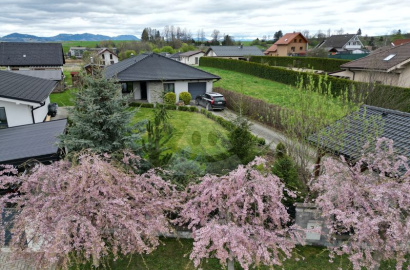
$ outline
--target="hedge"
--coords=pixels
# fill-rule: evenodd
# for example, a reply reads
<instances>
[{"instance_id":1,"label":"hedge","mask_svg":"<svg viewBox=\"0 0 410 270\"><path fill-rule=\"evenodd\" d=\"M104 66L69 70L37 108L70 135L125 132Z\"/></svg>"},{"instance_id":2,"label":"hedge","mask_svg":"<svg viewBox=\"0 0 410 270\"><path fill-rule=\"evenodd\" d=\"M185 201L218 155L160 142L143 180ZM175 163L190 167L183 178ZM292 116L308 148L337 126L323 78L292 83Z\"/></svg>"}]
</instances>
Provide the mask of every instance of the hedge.
<instances>
[{"instance_id":1,"label":"hedge","mask_svg":"<svg viewBox=\"0 0 410 270\"><path fill-rule=\"evenodd\" d=\"M294 67L297 68L308 68L316 70L322 70L326 72L334 72L340 70L340 65L344 64L352 60L345 60L325 58L307 57L286 57L264 56L252 56L249 61L252 62L264 64L268 64L270 66Z\"/></svg>"},{"instance_id":2,"label":"hedge","mask_svg":"<svg viewBox=\"0 0 410 270\"><path fill-rule=\"evenodd\" d=\"M131 107L135 107L150 108L154 108L154 104L150 103L144 103L132 102L128 105Z\"/></svg>"},{"instance_id":3,"label":"hedge","mask_svg":"<svg viewBox=\"0 0 410 270\"><path fill-rule=\"evenodd\" d=\"M361 93L365 93L366 97L365 104L391 109L398 110L406 112L410 112L410 89L406 88L376 84L371 84L359 82L328 76L304 72L293 71L282 67L273 67L258 63L212 57L200 57L200 66L211 67L239 72L274 81L294 86L301 78L306 84L312 77L316 82L321 81L325 82L324 78L326 77L327 82L331 84L331 92L334 96L345 95L347 90L347 96L350 97L356 96ZM321 89L326 89L326 87L321 87Z\"/></svg>"}]
</instances>

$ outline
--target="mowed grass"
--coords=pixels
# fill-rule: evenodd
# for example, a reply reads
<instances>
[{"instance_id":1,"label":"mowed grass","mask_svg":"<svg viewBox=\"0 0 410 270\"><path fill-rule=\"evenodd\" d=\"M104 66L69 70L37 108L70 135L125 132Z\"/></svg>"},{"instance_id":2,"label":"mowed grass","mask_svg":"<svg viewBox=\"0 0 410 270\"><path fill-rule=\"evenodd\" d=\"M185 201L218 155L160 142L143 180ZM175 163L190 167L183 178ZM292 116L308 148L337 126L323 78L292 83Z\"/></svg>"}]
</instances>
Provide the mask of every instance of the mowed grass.
<instances>
[{"instance_id":1,"label":"mowed grass","mask_svg":"<svg viewBox=\"0 0 410 270\"><path fill-rule=\"evenodd\" d=\"M174 129L172 138L168 141L169 142L165 145L171 149L169 151L176 153L183 149L188 149L195 155L199 154L206 155L217 155L225 152L226 150L222 142L222 138L227 136L228 131L214 121L207 118L203 114L190 112L169 110L168 112L171 118L169 120ZM154 111L150 108L141 108L136 111L132 123L136 123L145 120L154 120ZM198 140L198 135L199 133L200 140ZM142 137L146 139L146 135ZM213 140L217 137L217 141Z\"/></svg>"},{"instance_id":2,"label":"mowed grass","mask_svg":"<svg viewBox=\"0 0 410 270\"><path fill-rule=\"evenodd\" d=\"M57 103L59 107L73 106L74 104L75 98L75 94L77 90L76 88L70 88L61 93L52 93L50 96L50 102L55 103Z\"/></svg>"},{"instance_id":3,"label":"mowed grass","mask_svg":"<svg viewBox=\"0 0 410 270\"><path fill-rule=\"evenodd\" d=\"M108 269L117 270L195 270L199 268L206 270L215 270L224 269L219 263L217 259L213 258L203 261L199 267L195 268L193 262L188 258L193 248L193 240L187 239L178 239L168 238L166 239L161 239L162 244L154 251L147 255L138 255L128 256L121 258L116 261L110 260ZM337 256L333 259L333 263L329 262L329 253L324 247L304 246L299 246L294 249L292 257L284 262L283 266L275 266L273 270L333 270L339 267L345 270L353 268L346 256L341 257ZM390 262L389 263L383 262L380 269L387 270L391 270L395 269L394 263ZM69 269L97 269L88 264L77 268L73 266ZM270 270L271 268L264 266L249 268L253 270ZM236 270L243 270L237 262L234 266Z\"/></svg>"},{"instance_id":4,"label":"mowed grass","mask_svg":"<svg viewBox=\"0 0 410 270\"><path fill-rule=\"evenodd\" d=\"M312 112L316 108L321 108L326 107L329 109L326 117L333 121L341 118L346 115L347 111L345 106L340 101L318 94L314 92L304 93L300 91L296 88L288 85L242 73L226 70L208 67L199 67L200 69L212 73L221 77L221 80L214 83L214 87L219 87L262 100L268 103L291 109L300 110L301 99L315 101L310 104ZM314 95L309 97L305 95Z\"/></svg>"}]
</instances>

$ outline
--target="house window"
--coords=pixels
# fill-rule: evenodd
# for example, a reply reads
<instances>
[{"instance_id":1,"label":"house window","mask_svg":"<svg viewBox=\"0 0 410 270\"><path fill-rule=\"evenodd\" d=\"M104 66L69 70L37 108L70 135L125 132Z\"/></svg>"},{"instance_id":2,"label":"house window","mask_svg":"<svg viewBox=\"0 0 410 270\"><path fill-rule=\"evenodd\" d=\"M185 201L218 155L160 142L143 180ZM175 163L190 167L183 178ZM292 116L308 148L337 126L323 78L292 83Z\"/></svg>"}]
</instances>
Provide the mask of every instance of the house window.
<instances>
[{"instance_id":1,"label":"house window","mask_svg":"<svg viewBox=\"0 0 410 270\"><path fill-rule=\"evenodd\" d=\"M297 39L295 39L294 42L295 44L297 41Z\"/></svg>"},{"instance_id":2,"label":"house window","mask_svg":"<svg viewBox=\"0 0 410 270\"><path fill-rule=\"evenodd\" d=\"M195 57L195 64L198 64L199 62L199 58L197 57Z\"/></svg>"},{"instance_id":3,"label":"house window","mask_svg":"<svg viewBox=\"0 0 410 270\"><path fill-rule=\"evenodd\" d=\"M295 47L291 47L291 51L294 52L295 52Z\"/></svg>"},{"instance_id":4,"label":"house window","mask_svg":"<svg viewBox=\"0 0 410 270\"><path fill-rule=\"evenodd\" d=\"M302 39L299 39L300 44L302 41Z\"/></svg>"},{"instance_id":5,"label":"house window","mask_svg":"<svg viewBox=\"0 0 410 270\"><path fill-rule=\"evenodd\" d=\"M110 61L111 65L115 64L114 63L114 61Z\"/></svg>"},{"instance_id":6,"label":"house window","mask_svg":"<svg viewBox=\"0 0 410 270\"><path fill-rule=\"evenodd\" d=\"M110 59L113 59L113 57L111 53L110 55Z\"/></svg>"},{"instance_id":7,"label":"house window","mask_svg":"<svg viewBox=\"0 0 410 270\"><path fill-rule=\"evenodd\" d=\"M8 126L6 114L5 109L4 107L0 107L0 129L3 128L7 128Z\"/></svg>"},{"instance_id":8,"label":"house window","mask_svg":"<svg viewBox=\"0 0 410 270\"><path fill-rule=\"evenodd\" d=\"M105 55L104 54L101 55L103 60L104 58L105 60Z\"/></svg>"},{"instance_id":9,"label":"house window","mask_svg":"<svg viewBox=\"0 0 410 270\"><path fill-rule=\"evenodd\" d=\"M133 90L133 82L125 82L127 83L123 83L122 86L122 93L131 93Z\"/></svg>"},{"instance_id":10,"label":"house window","mask_svg":"<svg viewBox=\"0 0 410 270\"><path fill-rule=\"evenodd\" d=\"M102 65L105 65L105 61L102 61Z\"/></svg>"},{"instance_id":11,"label":"house window","mask_svg":"<svg viewBox=\"0 0 410 270\"><path fill-rule=\"evenodd\" d=\"M303 47L300 47L301 52L303 49Z\"/></svg>"},{"instance_id":12,"label":"house window","mask_svg":"<svg viewBox=\"0 0 410 270\"><path fill-rule=\"evenodd\" d=\"M164 91L165 93L170 92L174 92L175 94L175 84L173 83L165 83L163 84L164 86Z\"/></svg>"}]
</instances>

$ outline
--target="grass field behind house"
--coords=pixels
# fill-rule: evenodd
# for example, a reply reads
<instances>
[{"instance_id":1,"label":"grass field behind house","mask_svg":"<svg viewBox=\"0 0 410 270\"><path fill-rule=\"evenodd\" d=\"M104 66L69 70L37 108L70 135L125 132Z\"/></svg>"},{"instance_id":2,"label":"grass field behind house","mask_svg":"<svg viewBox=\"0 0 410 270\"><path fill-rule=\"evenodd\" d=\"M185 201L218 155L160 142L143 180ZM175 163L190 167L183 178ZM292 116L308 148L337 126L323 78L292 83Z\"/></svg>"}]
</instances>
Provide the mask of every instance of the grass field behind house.
<instances>
[{"instance_id":1,"label":"grass field behind house","mask_svg":"<svg viewBox=\"0 0 410 270\"><path fill-rule=\"evenodd\" d=\"M96 48L96 46L100 44L100 41L63 41L62 44L64 53L66 54L69 51L70 47L81 47ZM130 41L116 40L112 41L116 44L120 43L121 42L132 42Z\"/></svg>"},{"instance_id":2,"label":"grass field behind house","mask_svg":"<svg viewBox=\"0 0 410 270\"><path fill-rule=\"evenodd\" d=\"M74 106L75 94L77 90L76 88L70 88L61 93L52 93L50 96L50 102L55 103L57 103L59 107Z\"/></svg>"},{"instance_id":3,"label":"grass field behind house","mask_svg":"<svg viewBox=\"0 0 410 270\"><path fill-rule=\"evenodd\" d=\"M221 77L222 79L214 83L214 87L219 87L259 99L271 104L279 105L279 106L298 110L300 106L301 93L294 87L288 85L242 73L226 70L208 67L198 67L201 69ZM346 112L340 102L315 93L309 93L309 95L315 95L315 99L319 106L327 106L329 109L329 113L325 116L332 120L336 120L345 116ZM316 105L313 103L312 108Z\"/></svg>"},{"instance_id":4,"label":"grass field behind house","mask_svg":"<svg viewBox=\"0 0 410 270\"><path fill-rule=\"evenodd\" d=\"M173 137L167 144L171 151L175 153L183 149L190 149L194 154L215 155L223 153L226 151L222 143L222 139L218 137L216 143L212 140L220 134L222 136L226 137L228 133L224 128L214 121L207 118L202 114L182 111L175 111L169 110L168 112L171 117L170 122L174 128ZM153 120L154 116L153 109L147 108L140 108L134 117L132 122L136 123L143 120ZM192 140L194 132L200 135L200 142Z\"/></svg>"}]
</instances>

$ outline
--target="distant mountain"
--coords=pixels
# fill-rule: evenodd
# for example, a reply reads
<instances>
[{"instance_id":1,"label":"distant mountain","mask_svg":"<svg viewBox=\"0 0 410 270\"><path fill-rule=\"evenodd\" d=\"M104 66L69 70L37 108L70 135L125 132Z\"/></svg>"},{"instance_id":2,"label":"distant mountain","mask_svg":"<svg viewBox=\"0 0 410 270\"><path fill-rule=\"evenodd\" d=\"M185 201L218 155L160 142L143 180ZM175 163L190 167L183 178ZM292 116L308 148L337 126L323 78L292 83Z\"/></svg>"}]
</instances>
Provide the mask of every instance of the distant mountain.
<instances>
[{"instance_id":1,"label":"distant mountain","mask_svg":"<svg viewBox=\"0 0 410 270\"><path fill-rule=\"evenodd\" d=\"M0 38L0 41L17 42L45 42L68 41L91 41L114 40L141 40L133 35L121 35L113 37L102 35L97 35L88 33L78 34L61 34L51 37L40 37L32 35L23 34L17 33L13 33Z\"/></svg>"}]
</instances>

